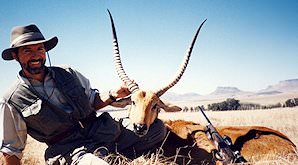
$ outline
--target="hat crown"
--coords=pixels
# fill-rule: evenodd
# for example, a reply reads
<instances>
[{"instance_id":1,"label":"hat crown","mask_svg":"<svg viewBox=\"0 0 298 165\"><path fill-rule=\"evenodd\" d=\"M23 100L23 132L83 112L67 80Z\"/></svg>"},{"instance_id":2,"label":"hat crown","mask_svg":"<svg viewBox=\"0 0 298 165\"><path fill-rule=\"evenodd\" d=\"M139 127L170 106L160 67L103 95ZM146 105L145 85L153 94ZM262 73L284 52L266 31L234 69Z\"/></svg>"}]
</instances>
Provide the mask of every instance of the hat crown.
<instances>
[{"instance_id":1,"label":"hat crown","mask_svg":"<svg viewBox=\"0 0 298 165\"><path fill-rule=\"evenodd\" d=\"M15 47L12 45L14 45L20 41L22 42L18 44L20 44L26 42L34 41L39 40L45 40L44 36L42 34L36 25L32 24L31 25L23 26L18 26L13 28L11 34L11 47ZM26 38L25 40L23 39ZM25 37L26 36L28 37ZM24 41L21 41L22 40Z\"/></svg>"},{"instance_id":2,"label":"hat crown","mask_svg":"<svg viewBox=\"0 0 298 165\"><path fill-rule=\"evenodd\" d=\"M18 26L13 28L11 34L11 42L15 40L18 37L24 34L29 33L41 33L37 26L32 24L31 25L25 26Z\"/></svg>"}]
</instances>

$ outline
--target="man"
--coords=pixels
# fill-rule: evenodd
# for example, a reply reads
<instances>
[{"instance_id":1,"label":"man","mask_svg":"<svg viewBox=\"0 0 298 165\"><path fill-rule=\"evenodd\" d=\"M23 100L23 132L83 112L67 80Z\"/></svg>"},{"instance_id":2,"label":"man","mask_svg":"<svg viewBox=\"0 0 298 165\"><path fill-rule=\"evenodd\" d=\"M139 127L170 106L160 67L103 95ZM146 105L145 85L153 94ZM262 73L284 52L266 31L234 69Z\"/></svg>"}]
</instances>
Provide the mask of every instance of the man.
<instances>
[{"instance_id":1,"label":"man","mask_svg":"<svg viewBox=\"0 0 298 165\"><path fill-rule=\"evenodd\" d=\"M57 45L58 41L57 37L46 40L36 25L29 25L25 26L18 26L12 29L10 48L6 49L1 53L4 60L16 60L21 66L17 81L8 91L0 102L0 142L0 150L3 155L7 164L19 164L26 141L27 133L37 140L46 143L48 146L45 153L46 164L102 164L106 163L101 158L110 152L119 152L130 157L136 153L142 153L153 147L165 137L165 128L161 121L157 120L151 127L149 133L143 137L139 137L116 121L107 113L103 113L97 117L96 111L110 104L120 98L128 96L130 93L125 85L115 90L111 90L108 94L99 94L98 90L91 88L89 80L77 71L69 67L59 67L45 66L46 58L46 53Z\"/></svg>"}]
</instances>

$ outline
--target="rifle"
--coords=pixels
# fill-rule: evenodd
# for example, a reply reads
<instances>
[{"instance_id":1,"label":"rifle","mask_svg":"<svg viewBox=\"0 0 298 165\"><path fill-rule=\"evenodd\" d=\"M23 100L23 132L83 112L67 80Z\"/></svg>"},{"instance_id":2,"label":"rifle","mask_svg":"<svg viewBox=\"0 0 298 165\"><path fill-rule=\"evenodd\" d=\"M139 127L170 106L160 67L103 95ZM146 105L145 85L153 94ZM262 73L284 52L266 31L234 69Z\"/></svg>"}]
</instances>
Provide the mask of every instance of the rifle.
<instances>
[{"instance_id":1,"label":"rifle","mask_svg":"<svg viewBox=\"0 0 298 165\"><path fill-rule=\"evenodd\" d=\"M211 122L206 115L203 110L204 110L203 107L198 106L198 107L207 121L208 123L205 128L205 132L210 140L214 143L216 147L218 152L216 154L221 158L216 158L219 160L225 165L227 164L238 163L243 163L247 162L244 158L240 153L239 151L235 149L232 143L231 138L225 135L224 137L221 136Z\"/></svg>"}]
</instances>

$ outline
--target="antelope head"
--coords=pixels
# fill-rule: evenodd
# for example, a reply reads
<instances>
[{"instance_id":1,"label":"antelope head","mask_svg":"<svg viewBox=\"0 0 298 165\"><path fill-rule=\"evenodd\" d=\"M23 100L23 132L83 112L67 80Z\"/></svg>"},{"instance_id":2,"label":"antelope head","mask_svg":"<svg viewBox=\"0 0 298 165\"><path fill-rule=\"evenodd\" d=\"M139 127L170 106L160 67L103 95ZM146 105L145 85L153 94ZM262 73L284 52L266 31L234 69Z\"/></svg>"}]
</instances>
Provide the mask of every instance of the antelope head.
<instances>
[{"instance_id":1,"label":"antelope head","mask_svg":"<svg viewBox=\"0 0 298 165\"><path fill-rule=\"evenodd\" d=\"M138 85L127 76L122 65L120 55L116 31L113 19L111 13L108 11L110 17L112 29L113 36L114 64L118 75L121 80L127 85L131 94L128 98L121 99L116 102L112 103L112 106L123 107L130 105L128 109L130 121L131 121L134 127L134 131L138 136L142 136L146 135L147 131L148 131L151 124L157 119L160 108L168 112L174 112L179 111L182 109L175 105L169 103L163 102L160 98L163 94L177 83L181 78L186 68L194 45L201 28L206 20L201 24L196 32L194 37L181 65L173 81L172 81L167 85L154 92L155 91L145 91L140 89Z\"/></svg>"}]
</instances>

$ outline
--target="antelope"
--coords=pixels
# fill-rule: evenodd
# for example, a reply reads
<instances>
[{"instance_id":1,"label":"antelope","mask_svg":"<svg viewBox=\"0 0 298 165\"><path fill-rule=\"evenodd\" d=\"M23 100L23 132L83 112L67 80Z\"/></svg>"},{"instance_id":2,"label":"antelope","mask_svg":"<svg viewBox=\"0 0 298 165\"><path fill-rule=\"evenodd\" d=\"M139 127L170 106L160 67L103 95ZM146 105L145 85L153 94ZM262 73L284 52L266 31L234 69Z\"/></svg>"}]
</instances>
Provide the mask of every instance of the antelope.
<instances>
[{"instance_id":1,"label":"antelope","mask_svg":"<svg viewBox=\"0 0 298 165\"><path fill-rule=\"evenodd\" d=\"M162 101L160 98L163 94L175 85L181 78L186 69L195 43L199 33L202 27L206 20L203 21L197 30L189 47L186 54L185 53L184 59L173 81L172 81L167 85L154 92L155 91L146 91L139 88L138 84L131 80L127 75L122 65L120 55L117 36L115 27L113 19L111 13L108 11L111 23L113 36L113 44L114 64L118 75L121 80L127 85L129 90L131 93L130 97L118 100L117 102L112 103L113 106L120 107L124 107L127 105L131 105L128 109L129 117L130 121L133 123L134 131L138 136L143 136L147 133L150 126L158 116L160 109L162 109L167 112L174 112L181 111L181 108L173 104Z\"/></svg>"},{"instance_id":2,"label":"antelope","mask_svg":"<svg viewBox=\"0 0 298 165\"><path fill-rule=\"evenodd\" d=\"M139 137L146 135L147 132L150 126L158 116L160 109L162 109L168 112L174 112L181 111L181 108L172 104L161 100L160 97L177 83L181 78L187 66L195 43L199 33L206 20L201 23L194 36L181 65L173 81L156 91L149 91L141 90L138 85L127 76L122 65L120 55L116 31L113 19L111 13L108 11L111 23L113 36L114 64L119 77L128 87L131 94L129 97L118 100L111 105L118 107L123 107L130 105L128 109L130 120L134 126L134 131ZM267 160L266 154L267 155L274 157L281 155L293 154L297 156L297 152L296 145L285 135L278 131L266 127L256 126L225 126L223 127L217 127L217 129L221 135L228 135L237 148L242 154L246 160L250 161L257 160ZM187 159L193 163L197 164L203 162L213 164L217 161L214 155L216 150L215 146L209 141L204 131L204 127L197 123L181 120L175 121L163 121L169 131L169 135L165 141L162 147L164 150L164 155L170 157L177 155L177 148L185 148L178 154L185 155L179 160L175 160L182 164Z\"/></svg>"}]
</instances>

